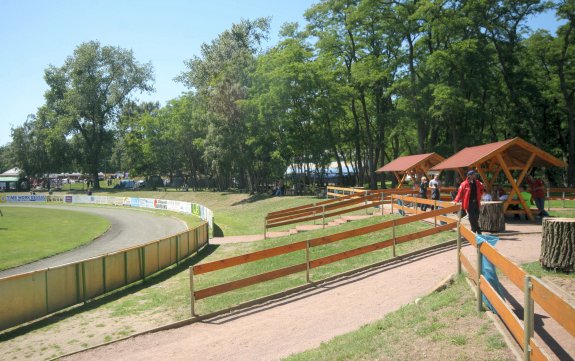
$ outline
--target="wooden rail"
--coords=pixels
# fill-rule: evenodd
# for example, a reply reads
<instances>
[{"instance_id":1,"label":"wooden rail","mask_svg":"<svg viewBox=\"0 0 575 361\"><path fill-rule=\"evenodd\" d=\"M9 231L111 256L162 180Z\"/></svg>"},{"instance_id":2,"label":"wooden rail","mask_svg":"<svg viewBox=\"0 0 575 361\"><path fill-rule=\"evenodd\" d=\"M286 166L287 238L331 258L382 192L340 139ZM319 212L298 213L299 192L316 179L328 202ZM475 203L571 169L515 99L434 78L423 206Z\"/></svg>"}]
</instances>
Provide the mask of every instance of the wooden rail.
<instances>
[{"instance_id":1,"label":"wooden rail","mask_svg":"<svg viewBox=\"0 0 575 361\"><path fill-rule=\"evenodd\" d=\"M535 302L542 308L560 325L572 336L575 337L575 302L570 299L564 299L556 293L542 281L535 277L528 274L521 268L501 254L487 242L482 242L479 248L479 257L485 257L516 286L524 292L524 302L523 307L526 311L522 321L518 318L510 307L502 299L485 277L481 276L477 280L477 271L463 254L459 253L458 260L468 272L472 280L478 285L478 297L480 301L483 294L491 304L516 341L524 352L524 360L548 360L549 357L533 337L533 328L534 312L533 303ZM476 248L475 234L471 232L464 226L460 224L460 234ZM481 307L481 300L478 306Z\"/></svg>"},{"instance_id":2,"label":"wooden rail","mask_svg":"<svg viewBox=\"0 0 575 361\"><path fill-rule=\"evenodd\" d=\"M264 225L264 238L266 238L268 229L277 227L322 219L322 224L324 224L325 219L336 216L374 207L382 207L390 202L389 195L398 193L398 190L388 189L382 189L380 190L362 190L361 192L344 195L338 198L325 200L311 204L268 213L265 218ZM399 194L411 194L412 190L399 190Z\"/></svg>"},{"instance_id":3,"label":"wooden rail","mask_svg":"<svg viewBox=\"0 0 575 361\"><path fill-rule=\"evenodd\" d=\"M387 229L392 229L395 236L395 227L416 222L432 217L448 214L458 210L459 206L450 205L449 207L411 216L388 221L326 236L316 238L229 258L196 265L190 268L190 281L192 296L192 314L194 314L194 302L201 299L296 273L306 271L306 279L309 280L309 270L314 268L389 247L393 247L395 252L395 245L453 229L457 227L457 221L446 217L446 224L417 232L395 237L372 244L313 260L307 259L306 263L302 263L233 281L198 290L194 290L194 280L195 276L278 256L297 251L305 250L308 255L310 248L317 247L371 233Z\"/></svg>"}]
</instances>

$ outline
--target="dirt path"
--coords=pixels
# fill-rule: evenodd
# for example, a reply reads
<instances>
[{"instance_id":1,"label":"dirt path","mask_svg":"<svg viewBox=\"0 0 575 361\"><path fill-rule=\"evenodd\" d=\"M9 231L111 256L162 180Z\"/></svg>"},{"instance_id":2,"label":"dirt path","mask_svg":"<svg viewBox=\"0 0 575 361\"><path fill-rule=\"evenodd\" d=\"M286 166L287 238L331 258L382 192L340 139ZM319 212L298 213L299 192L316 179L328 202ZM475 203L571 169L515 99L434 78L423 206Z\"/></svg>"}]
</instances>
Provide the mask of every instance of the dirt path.
<instances>
[{"instance_id":1,"label":"dirt path","mask_svg":"<svg viewBox=\"0 0 575 361\"><path fill-rule=\"evenodd\" d=\"M315 347L335 336L355 330L363 325L377 320L431 291L440 282L456 271L456 250L449 249L408 260L401 261L336 281L256 307L175 329L136 337L71 356L66 360L94 360L99 359L134 360L274 360ZM510 222L507 227L507 231L499 235L501 240L496 247L516 263L532 262L539 258L541 224L521 222ZM474 250L469 246L464 248L464 252L473 258ZM564 354L575 355L575 349ZM239 237L233 241L242 241Z\"/></svg>"}]
</instances>

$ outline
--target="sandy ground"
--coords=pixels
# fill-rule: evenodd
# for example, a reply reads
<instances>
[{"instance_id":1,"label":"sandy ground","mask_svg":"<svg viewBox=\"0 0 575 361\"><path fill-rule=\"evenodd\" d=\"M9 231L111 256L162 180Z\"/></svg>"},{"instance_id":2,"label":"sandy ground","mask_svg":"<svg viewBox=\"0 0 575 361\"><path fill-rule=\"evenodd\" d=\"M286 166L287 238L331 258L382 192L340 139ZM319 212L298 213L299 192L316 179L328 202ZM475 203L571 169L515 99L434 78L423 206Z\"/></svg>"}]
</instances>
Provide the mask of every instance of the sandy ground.
<instances>
[{"instance_id":1,"label":"sandy ground","mask_svg":"<svg viewBox=\"0 0 575 361\"><path fill-rule=\"evenodd\" d=\"M175 329L142 335L69 356L67 360L274 360L315 347L335 336L355 330L363 325L377 320L433 290L440 282L456 271L456 249L450 248L401 261L332 282L265 304ZM512 222L507 223L507 230L499 235L501 239L496 248L515 263L533 262L538 259L540 251L541 227L540 223ZM575 345L572 338L550 321L541 309L536 309L539 320L545 320L545 324L539 323L539 333L551 334L568 347L557 351L560 356L551 359L569 360L575 358ZM472 261L475 257L473 247L467 246L462 250ZM508 296L519 293L519 303L523 303L521 292L511 290ZM514 288L503 278L502 285ZM512 296L507 302L514 303ZM242 241L237 237L233 242Z\"/></svg>"}]
</instances>

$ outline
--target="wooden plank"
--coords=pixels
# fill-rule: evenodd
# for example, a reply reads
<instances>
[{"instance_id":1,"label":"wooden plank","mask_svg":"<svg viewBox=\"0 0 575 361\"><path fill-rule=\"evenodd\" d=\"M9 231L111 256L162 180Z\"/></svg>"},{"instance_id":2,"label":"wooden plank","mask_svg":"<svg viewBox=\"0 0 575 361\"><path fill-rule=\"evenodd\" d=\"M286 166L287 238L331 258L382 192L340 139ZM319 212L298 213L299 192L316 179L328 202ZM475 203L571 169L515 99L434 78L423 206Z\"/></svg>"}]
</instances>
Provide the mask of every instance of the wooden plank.
<instances>
[{"instance_id":1,"label":"wooden plank","mask_svg":"<svg viewBox=\"0 0 575 361\"><path fill-rule=\"evenodd\" d=\"M461 236L463 237L471 244L475 247L477 247L477 245L475 237L476 237L475 233L474 233L462 224L460 226Z\"/></svg>"},{"instance_id":2,"label":"wooden plank","mask_svg":"<svg viewBox=\"0 0 575 361\"><path fill-rule=\"evenodd\" d=\"M393 227L393 221L386 221L380 223L359 228L326 236L324 236L308 240L310 243L310 247L314 247L336 242L341 240L358 236L382 230Z\"/></svg>"},{"instance_id":3,"label":"wooden plank","mask_svg":"<svg viewBox=\"0 0 575 361\"><path fill-rule=\"evenodd\" d=\"M255 252L238 256L193 266L193 271L195 275L198 275L223 269L272 257L289 253L296 251L302 250L306 248L306 241L301 241L299 242L277 247Z\"/></svg>"},{"instance_id":4,"label":"wooden plank","mask_svg":"<svg viewBox=\"0 0 575 361\"><path fill-rule=\"evenodd\" d=\"M432 218L436 215L440 215L446 213L450 213L458 208L458 205L446 208L427 212L412 216L400 218L395 220L382 222L382 223L367 226L327 236L315 238L310 240L310 247L313 247L335 242L344 239L358 236L386 229L392 227L394 222L396 226L407 224L428 218ZM450 228L454 227L452 224L447 224Z\"/></svg>"},{"instance_id":5,"label":"wooden plank","mask_svg":"<svg viewBox=\"0 0 575 361\"><path fill-rule=\"evenodd\" d=\"M314 260L310 262L310 268L313 268L325 265L338 261L357 256L388 247L393 245L393 239L388 239L383 241L335 254ZM418 232L398 237L397 236L394 243L399 244L441 232L455 226L447 224L445 225Z\"/></svg>"},{"instance_id":6,"label":"wooden plank","mask_svg":"<svg viewBox=\"0 0 575 361\"><path fill-rule=\"evenodd\" d=\"M505 324L518 344L524 349L523 341L524 339L524 330L522 322L518 318L508 307L496 291L492 287L486 279L481 274L480 279L480 289L489 301Z\"/></svg>"},{"instance_id":7,"label":"wooden plank","mask_svg":"<svg viewBox=\"0 0 575 361\"><path fill-rule=\"evenodd\" d=\"M300 272L305 271L307 267L305 263L304 263L261 274L230 282L207 288L194 292L195 301L208 297L227 292L259 283L279 278L288 275Z\"/></svg>"},{"instance_id":8,"label":"wooden plank","mask_svg":"<svg viewBox=\"0 0 575 361\"><path fill-rule=\"evenodd\" d=\"M294 213L278 216L271 218L266 217L266 219L268 226L272 226L276 224L291 220L294 220L309 216L314 215L322 212L322 207L316 207L312 209L307 209L300 212Z\"/></svg>"},{"instance_id":9,"label":"wooden plank","mask_svg":"<svg viewBox=\"0 0 575 361\"><path fill-rule=\"evenodd\" d=\"M322 266L342 260L360 255L371 252L388 247L393 246L393 239L389 239L384 241L369 245L342 252L310 261L310 269Z\"/></svg>"},{"instance_id":10,"label":"wooden plank","mask_svg":"<svg viewBox=\"0 0 575 361\"><path fill-rule=\"evenodd\" d=\"M519 289L523 289L524 285L524 279L527 274L526 272L514 263L502 255L492 246L488 243L485 242L481 244L480 251L493 265L507 276Z\"/></svg>"},{"instance_id":11,"label":"wooden plank","mask_svg":"<svg viewBox=\"0 0 575 361\"><path fill-rule=\"evenodd\" d=\"M470 277L476 285L478 280L477 276L477 272L471 264L471 262L461 253L459 256L461 262L464 267L467 271Z\"/></svg>"},{"instance_id":12,"label":"wooden plank","mask_svg":"<svg viewBox=\"0 0 575 361\"><path fill-rule=\"evenodd\" d=\"M532 277L532 283L533 287L531 293L534 300L557 322L575 338L575 305L557 295L554 291L545 285L542 281L535 277Z\"/></svg>"},{"instance_id":13,"label":"wooden plank","mask_svg":"<svg viewBox=\"0 0 575 361\"><path fill-rule=\"evenodd\" d=\"M537 343L534 338L530 338L531 355L530 359L533 361L546 361L550 360L550 359Z\"/></svg>"},{"instance_id":14,"label":"wooden plank","mask_svg":"<svg viewBox=\"0 0 575 361\"><path fill-rule=\"evenodd\" d=\"M396 244L404 243L405 242L424 237L445 231L456 227L456 224L447 224L436 227L402 236L396 237Z\"/></svg>"}]
</instances>

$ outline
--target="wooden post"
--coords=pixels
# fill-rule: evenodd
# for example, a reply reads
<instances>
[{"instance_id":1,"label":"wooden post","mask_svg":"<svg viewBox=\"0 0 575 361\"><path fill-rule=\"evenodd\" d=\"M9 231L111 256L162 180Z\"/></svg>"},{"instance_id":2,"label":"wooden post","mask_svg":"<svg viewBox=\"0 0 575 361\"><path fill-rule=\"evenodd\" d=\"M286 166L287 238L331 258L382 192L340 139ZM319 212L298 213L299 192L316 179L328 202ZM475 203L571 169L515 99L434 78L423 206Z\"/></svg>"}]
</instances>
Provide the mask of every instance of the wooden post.
<instances>
[{"instance_id":1,"label":"wooden post","mask_svg":"<svg viewBox=\"0 0 575 361\"><path fill-rule=\"evenodd\" d=\"M531 337L533 337L534 327L534 304L533 300L531 296L532 285L531 280L531 276L526 275L524 281L524 315L523 319L524 323L524 361L530 361L531 352L530 341Z\"/></svg>"},{"instance_id":2,"label":"wooden post","mask_svg":"<svg viewBox=\"0 0 575 361\"><path fill-rule=\"evenodd\" d=\"M392 222L393 228L392 226L393 238L393 247L392 249L394 259L396 256L396 222L394 219Z\"/></svg>"},{"instance_id":3,"label":"wooden post","mask_svg":"<svg viewBox=\"0 0 575 361\"><path fill-rule=\"evenodd\" d=\"M383 217L384 213L384 193L381 193L381 205L380 203L381 210L381 214Z\"/></svg>"},{"instance_id":4,"label":"wooden post","mask_svg":"<svg viewBox=\"0 0 575 361\"><path fill-rule=\"evenodd\" d=\"M196 316L195 309L195 299L194 288L193 275L194 277L193 270L193 266L190 266L189 269L190 288L191 294L191 313L192 317L195 317Z\"/></svg>"},{"instance_id":5,"label":"wooden post","mask_svg":"<svg viewBox=\"0 0 575 361\"><path fill-rule=\"evenodd\" d=\"M461 253L461 212L458 212L457 231L457 271L458 275L462 273L461 261L460 257Z\"/></svg>"},{"instance_id":6,"label":"wooden post","mask_svg":"<svg viewBox=\"0 0 575 361\"><path fill-rule=\"evenodd\" d=\"M323 227L321 228L325 228L325 205L322 205L322 223Z\"/></svg>"},{"instance_id":7,"label":"wooden post","mask_svg":"<svg viewBox=\"0 0 575 361\"><path fill-rule=\"evenodd\" d=\"M306 242L306 282L309 283L310 283L310 242L309 238Z\"/></svg>"},{"instance_id":8,"label":"wooden post","mask_svg":"<svg viewBox=\"0 0 575 361\"><path fill-rule=\"evenodd\" d=\"M267 236L267 217L265 217L264 220L264 240L268 239L266 238Z\"/></svg>"},{"instance_id":9,"label":"wooden post","mask_svg":"<svg viewBox=\"0 0 575 361\"><path fill-rule=\"evenodd\" d=\"M476 249L477 249L477 275L478 273L477 280L477 311L480 312L483 310L482 303L482 292L480 288L481 277L482 269L482 257L483 257L480 250L480 245L478 245Z\"/></svg>"},{"instance_id":10,"label":"wooden post","mask_svg":"<svg viewBox=\"0 0 575 361\"><path fill-rule=\"evenodd\" d=\"M434 227L437 227L437 215L435 215L434 218ZM434 200L434 206L433 210L437 210L437 200Z\"/></svg>"},{"instance_id":11,"label":"wooden post","mask_svg":"<svg viewBox=\"0 0 575 361\"><path fill-rule=\"evenodd\" d=\"M395 201L393 193L391 196L391 213L389 214L393 214L394 212L394 203Z\"/></svg>"}]
</instances>

